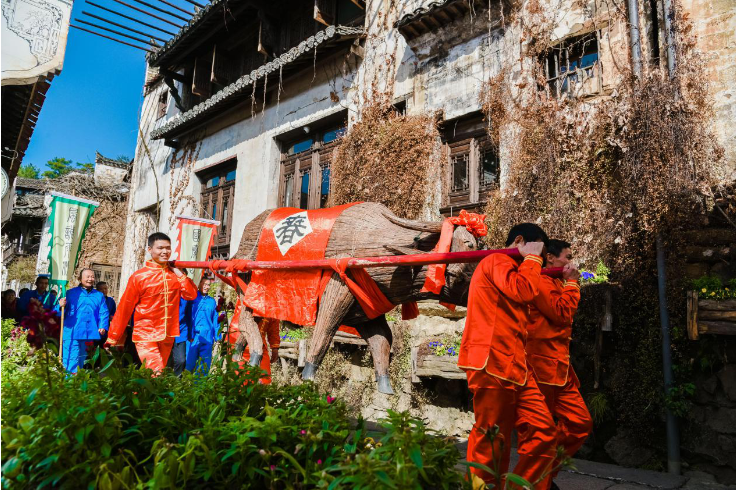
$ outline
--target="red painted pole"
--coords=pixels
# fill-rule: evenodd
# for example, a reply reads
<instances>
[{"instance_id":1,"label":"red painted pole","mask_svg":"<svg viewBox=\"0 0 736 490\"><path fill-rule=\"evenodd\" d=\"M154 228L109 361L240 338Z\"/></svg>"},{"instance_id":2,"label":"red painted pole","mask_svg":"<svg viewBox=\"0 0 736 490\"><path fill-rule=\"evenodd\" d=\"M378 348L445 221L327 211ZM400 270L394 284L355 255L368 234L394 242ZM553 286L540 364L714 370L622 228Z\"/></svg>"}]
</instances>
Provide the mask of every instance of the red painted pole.
<instances>
[{"instance_id":1,"label":"red painted pole","mask_svg":"<svg viewBox=\"0 0 736 490\"><path fill-rule=\"evenodd\" d=\"M410 255L400 255L356 258L347 258L347 268L395 267L402 266L419 266L433 264L465 263L478 262L489 255L497 253L505 254L517 259L522 258L517 249L502 249L498 250L485 250L461 252L435 253L425 253ZM296 270L331 269L336 259L321 259L316 260L255 261L243 260L184 261L171 261L172 266L182 268L202 268L220 270L232 268L239 271L256 270ZM550 269L543 269L542 273L554 277L561 277L562 268L554 268Z\"/></svg>"}]
</instances>

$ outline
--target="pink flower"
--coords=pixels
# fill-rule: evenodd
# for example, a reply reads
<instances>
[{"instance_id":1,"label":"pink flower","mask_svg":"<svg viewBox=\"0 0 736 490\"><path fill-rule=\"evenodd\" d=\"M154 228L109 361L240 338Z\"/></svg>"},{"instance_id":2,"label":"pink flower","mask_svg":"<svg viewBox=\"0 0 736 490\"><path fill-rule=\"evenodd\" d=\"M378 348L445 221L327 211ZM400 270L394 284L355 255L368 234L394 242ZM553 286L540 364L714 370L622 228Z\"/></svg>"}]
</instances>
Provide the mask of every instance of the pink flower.
<instances>
[{"instance_id":1,"label":"pink flower","mask_svg":"<svg viewBox=\"0 0 736 490\"><path fill-rule=\"evenodd\" d=\"M306 431L305 430L301 430L300 433L301 435L305 435L306 433Z\"/></svg>"},{"instance_id":2,"label":"pink flower","mask_svg":"<svg viewBox=\"0 0 736 490\"><path fill-rule=\"evenodd\" d=\"M332 404L336 399L335 397L332 397L328 395L327 397L326 395L326 400L328 404Z\"/></svg>"},{"instance_id":3,"label":"pink flower","mask_svg":"<svg viewBox=\"0 0 736 490\"><path fill-rule=\"evenodd\" d=\"M317 460L317 465L321 465L322 464L322 460L320 459Z\"/></svg>"},{"instance_id":4,"label":"pink flower","mask_svg":"<svg viewBox=\"0 0 736 490\"><path fill-rule=\"evenodd\" d=\"M271 465L270 468L271 471L273 471L277 468L276 467L275 465Z\"/></svg>"}]
</instances>

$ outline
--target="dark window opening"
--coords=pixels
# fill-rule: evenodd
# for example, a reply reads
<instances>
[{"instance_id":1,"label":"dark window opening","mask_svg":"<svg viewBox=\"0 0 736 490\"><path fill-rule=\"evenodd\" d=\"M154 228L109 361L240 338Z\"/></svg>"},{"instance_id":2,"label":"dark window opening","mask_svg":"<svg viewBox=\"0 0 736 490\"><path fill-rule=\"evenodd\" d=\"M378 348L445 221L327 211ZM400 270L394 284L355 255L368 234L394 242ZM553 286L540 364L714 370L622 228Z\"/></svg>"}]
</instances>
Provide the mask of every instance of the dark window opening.
<instances>
[{"instance_id":1,"label":"dark window opening","mask_svg":"<svg viewBox=\"0 0 736 490\"><path fill-rule=\"evenodd\" d=\"M601 87L598 42L597 33L593 32L585 35L572 37L563 41L548 50L544 60L545 74L549 88L553 95L558 96L565 94L572 96L586 95L599 92Z\"/></svg>"},{"instance_id":2,"label":"dark window opening","mask_svg":"<svg viewBox=\"0 0 736 490\"><path fill-rule=\"evenodd\" d=\"M157 118L159 119L165 116L167 111L168 99L168 93L169 92L165 91L159 95L158 101L158 105Z\"/></svg>"}]
</instances>

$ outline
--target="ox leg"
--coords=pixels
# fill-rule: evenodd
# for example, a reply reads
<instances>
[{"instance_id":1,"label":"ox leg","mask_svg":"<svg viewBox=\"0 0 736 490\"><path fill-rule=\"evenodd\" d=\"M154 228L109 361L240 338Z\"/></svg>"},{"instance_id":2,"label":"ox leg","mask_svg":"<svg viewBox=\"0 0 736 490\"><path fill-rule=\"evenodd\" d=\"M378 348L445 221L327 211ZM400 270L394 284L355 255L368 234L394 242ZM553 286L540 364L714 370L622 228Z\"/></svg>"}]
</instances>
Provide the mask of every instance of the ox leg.
<instances>
[{"instance_id":1,"label":"ox leg","mask_svg":"<svg viewBox=\"0 0 736 490\"><path fill-rule=\"evenodd\" d=\"M239 336L236 342L233 357L233 361L240 362L242 358L246 343L249 346L250 354L249 366L259 366L263 355L263 340L258 327L251 310L244 307L241 311L238 324Z\"/></svg>"},{"instance_id":2,"label":"ox leg","mask_svg":"<svg viewBox=\"0 0 736 490\"><path fill-rule=\"evenodd\" d=\"M309 345L305 366L302 372L302 379L307 380L313 379L319 365L322 361L343 318L352 304L354 299L348 288L342 281L337 274L333 274L330 279L321 298L313 335Z\"/></svg>"},{"instance_id":3,"label":"ox leg","mask_svg":"<svg viewBox=\"0 0 736 490\"><path fill-rule=\"evenodd\" d=\"M394 393L390 382L389 369L390 354L392 342L392 333L384 315L364 323L355 325L355 327L363 339L367 341L373 358L378 391L385 394L393 395Z\"/></svg>"}]
</instances>

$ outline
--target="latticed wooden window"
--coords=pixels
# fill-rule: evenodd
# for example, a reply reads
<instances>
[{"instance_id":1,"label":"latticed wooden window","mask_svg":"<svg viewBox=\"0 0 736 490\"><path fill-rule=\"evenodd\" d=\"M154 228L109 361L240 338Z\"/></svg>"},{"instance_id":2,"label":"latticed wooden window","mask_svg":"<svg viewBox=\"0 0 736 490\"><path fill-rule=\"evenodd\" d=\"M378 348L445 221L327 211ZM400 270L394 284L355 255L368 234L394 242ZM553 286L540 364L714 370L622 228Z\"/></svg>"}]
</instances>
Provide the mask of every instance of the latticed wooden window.
<instances>
[{"instance_id":1,"label":"latticed wooden window","mask_svg":"<svg viewBox=\"0 0 736 490\"><path fill-rule=\"evenodd\" d=\"M443 205L440 210L443 214L457 214L462 208L480 212L491 195L491 191L497 187L499 182L500 166L499 158L488 137L482 117L479 115L466 118L462 121L446 123L445 136L447 156L447 172L444 179L443 188Z\"/></svg>"},{"instance_id":2,"label":"latticed wooden window","mask_svg":"<svg viewBox=\"0 0 736 490\"><path fill-rule=\"evenodd\" d=\"M229 256L229 250L234 202L234 195L237 163L237 159L232 159L207 169L199 174L202 181L201 200L202 217L220 221L213 245L213 258Z\"/></svg>"},{"instance_id":3,"label":"latticed wooden window","mask_svg":"<svg viewBox=\"0 0 736 490\"><path fill-rule=\"evenodd\" d=\"M282 155L281 172L279 191L279 202L281 206L287 206L298 207L302 209L314 209L326 207L328 203L331 185L331 168L332 158L340 139L345 132L345 128L342 126L328 130L316 132L311 136L294 141L287 145Z\"/></svg>"}]
</instances>

